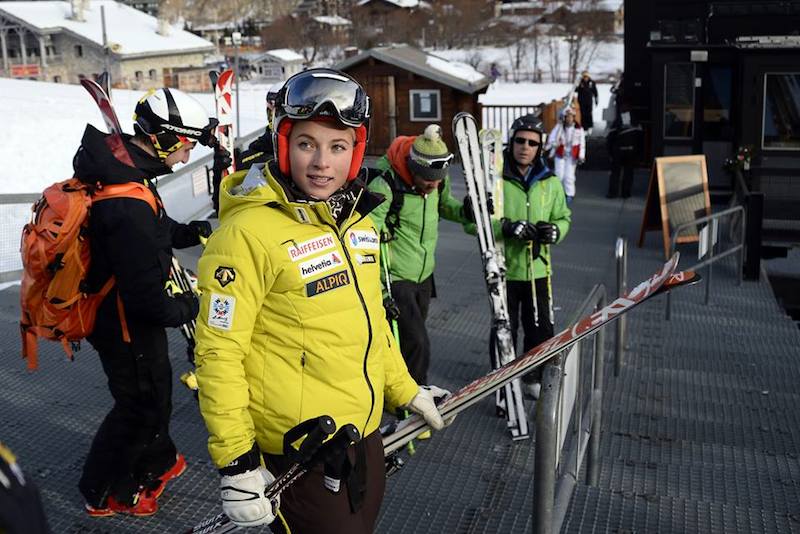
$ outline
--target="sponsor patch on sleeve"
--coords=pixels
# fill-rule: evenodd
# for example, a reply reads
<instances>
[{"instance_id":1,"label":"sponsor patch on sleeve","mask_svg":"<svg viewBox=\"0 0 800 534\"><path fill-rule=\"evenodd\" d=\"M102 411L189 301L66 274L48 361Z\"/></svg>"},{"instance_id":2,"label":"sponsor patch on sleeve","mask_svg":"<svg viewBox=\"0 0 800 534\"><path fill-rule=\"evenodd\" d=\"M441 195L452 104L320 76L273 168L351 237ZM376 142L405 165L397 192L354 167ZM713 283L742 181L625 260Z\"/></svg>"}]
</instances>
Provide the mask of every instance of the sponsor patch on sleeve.
<instances>
[{"instance_id":1,"label":"sponsor patch on sleeve","mask_svg":"<svg viewBox=\"0 0 800 534\"><path fill-rule=\"evenodd\" d=\"M349 284L350 282L348 273L346 270L332 274L320 279L310 282L306 284L306 293L309 298L317 295Z\"/></svg>"},{"instance_id":2,"label":"sponsor patch on sleeve","mask_svg":"<svg viewBox=\"0 0 800 534\"><path fill-rule=\"evenodd\" d=\"M356 248L372 250L379 250L380 243L377 233L371 230L367 231L363 230L350 230L348 233L348 242L352 248Z\"/></svg>"},{"instance_id":3,"label":"sponsor patch on sleeve","mask_svg":"<svg viewBox=\"0 0 800 534\"><path fill-rule=\"evenodd\" d=\"M207 325L215 327L224 330L231 330L234 315L236 300L234 296L223 295L212 293L209 306Z\"/></svg>"},{"instance_id":4,"label":"sponsor patch on sleeve","mask_svg":"<svg viewBox=\"0 0 800 534\"><path fill-rule=\"evenodd\" d=\"M308 256L335 247L335 239L332 234L328 233L305 241L297 243L290 242L287 249L289 256L292 261L297 261Z\"/></svg>"},{"instance_id":5,"label":"sponsor patch on sleeve","mask_svg":"<svg viewBox=\"0 0 800 534\"><path fill-rule=\"evenodd\" d=\"M358 264L371 264L376 263L376 258L374 254L355 254Z\"/></svg>"},{"instance_id":6,"label":"sponsor patch on sleeve","mask_svg":"<svg viewBox=\"0 0 800 534\"><path fill-rule=\"evenodd\" d=\"M323 272L337 268L343 264L344 262L340 253L336 251L334 251L324 255L316 257L304 262L298 264L298 268L303 279L311 277Z\"/></svg>"},{"instance_id":7,"label":"sponsor patch on sleeve","mask_svg":"<svg viewBox=\"0 0 800 534\"><path fill-rule=\"evenodd\" d=\"M214 278L219 282L222 287L224 287L235 280L236 276L235 270L232 267L220 266L215 270Z\"/></svg>"}]
</instances>

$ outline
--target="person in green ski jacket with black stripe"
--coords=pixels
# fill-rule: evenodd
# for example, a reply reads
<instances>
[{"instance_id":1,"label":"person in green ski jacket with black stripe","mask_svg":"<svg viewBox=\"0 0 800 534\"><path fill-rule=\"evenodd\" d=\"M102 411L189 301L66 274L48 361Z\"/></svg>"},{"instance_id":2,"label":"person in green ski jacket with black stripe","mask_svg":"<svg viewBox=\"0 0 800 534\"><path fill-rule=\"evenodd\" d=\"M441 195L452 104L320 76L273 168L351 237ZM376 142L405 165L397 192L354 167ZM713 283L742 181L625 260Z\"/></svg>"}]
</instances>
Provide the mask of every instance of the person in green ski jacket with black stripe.
<instances>
[{"instance_id":1,"label":"person in green ski jacket with black stripe","mask_svg":"<svg viewBox=\"0 0 800 534\"><path fill-rule=\"evenodd\" d=\"M425 325L430 299L435 295L433 275L440 217L463 224L462 203L451 196L448 168L453 156L442 138L442 129L437 125L428 125L421 136L398 136L372 171L380 174L369 181L368 190L384 195L385 201L369 214L386 245L380 259L388 269L390 281L392 299L387 298L384 303L389 317L397 319L400 348L410 373L418 384L426 384L430 358L430 342Z\"/></svg>"},{"instance_id":2,"label":"person in green ski jacket with black stripe","mask_svg":"<svg viewBox=\"0 0 800 534\"><path fill-rule=\"evenodd\" d=\"M493 222L495 237L503 240L506 269L507 303L511 330L515 346L520 322L524 332L523 353L554 336L554 321L550 278L552 273L550 248L563 240L570 228L571 211L567 205L563 187L559 179L546 164L543 156L544 126L536 115L526 115L516 119L512 124L506 149L503 154L503 217ZM535 371L522 378L525 394L538 399L541 373ZM464 228L470 233L475 233L475 224L467 224ZM465 206L468 215L472 210Z\"/></svg>"}]
</instances>

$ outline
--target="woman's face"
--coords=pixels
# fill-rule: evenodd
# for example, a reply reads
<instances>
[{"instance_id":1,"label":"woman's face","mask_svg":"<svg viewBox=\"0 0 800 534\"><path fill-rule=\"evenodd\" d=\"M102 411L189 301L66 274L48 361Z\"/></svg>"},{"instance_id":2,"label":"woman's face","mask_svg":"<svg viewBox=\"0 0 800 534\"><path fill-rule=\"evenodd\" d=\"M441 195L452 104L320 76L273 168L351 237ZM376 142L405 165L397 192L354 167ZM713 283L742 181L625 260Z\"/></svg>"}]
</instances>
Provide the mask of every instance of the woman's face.
<instances>
[{"instance_id":1,"label":"woman's face","mask_svg":"<svg viewBox=\"0 0 800 534\"><path fill-rule=\"evenodd\" d=\"M574 114L570 113L566 113L564 117L564 122L566 126L572 126L575 122L575 118Z\"/></svg>"},{"instance_id":2,"label":"woman's face","mask_svg":"<svg viewBox=\"0 0 800 534\"><path fill-rule=\"evenodd\" d=\"M326 200L346 183L352 159L355 137L353 128L344 128L334 123L305 120L297 122L293 125L289 139L289 155L291 176L295 184L309 197L319 200Z\"/></svg>"}]
</instances>

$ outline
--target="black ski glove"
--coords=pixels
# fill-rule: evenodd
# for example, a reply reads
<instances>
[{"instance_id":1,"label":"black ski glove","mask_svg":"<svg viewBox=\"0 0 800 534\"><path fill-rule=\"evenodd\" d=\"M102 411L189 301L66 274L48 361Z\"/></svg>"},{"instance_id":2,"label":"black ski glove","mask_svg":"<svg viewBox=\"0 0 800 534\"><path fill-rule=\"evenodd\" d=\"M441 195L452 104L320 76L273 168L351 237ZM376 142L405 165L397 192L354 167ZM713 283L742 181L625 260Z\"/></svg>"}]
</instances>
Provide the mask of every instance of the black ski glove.
<instances>
[{"instance_id":1,"label":"black ski glove","mask_svg":"<svg viewBox=\"0 0 800 534\"><path fill-rule=\"evenodd\" d=\"M462 208L462 214L465 219L470 222L475 222L475 218L474 211L472 205L471 197L468 195L464 197ZM494 214L494 208L492 198L489 194L486 201L487 206L487 210L490 215Z\"/></svg>"},{"instance_id":2,"label":"black ski glove","mask_svg":"<svg viewBox=\"0 0 800 534\"><path fill-rule=\"evenodd\" d=\"M197 235L202 238L207 238L211 235L212 231L212 225L207 221L201 220L190 221L189 225L192 229L196 231Z\"/></svg>"},{"instance_id":3,"label":"black ski glove","mask_svg":"<svg viewBox=\"0 0 800 534\"><path fill-rule=\"evenodd\" d=\"M183 292L172 295L175 302L180 306L183 316L187 318L186 322L197 317L199 310L199 301L196 295L191 292Z\"/></svg>"},{"instance_id":4,"label":"black ski glove","mask_svg":"<svg viewBox=\"0 0 800 534\"><path fill-rule=\"evenodd\" d=\"M538 241L543 244L555 244L558 240L560 236L560 231L557 225L548 222L538 221L535 226Z\"/></svg>"},{"instance_id":5,"label":"black ski glove","mask_svg":"<svg viewBox=\"0 0 800 534\"><path fill-rule=\"evenodd\" d=\"M397 320L400 316L400 311L395 300L391 297L386 297L383 301L383 307L384 305L387 320L391 322Z\"/></svg>"},{"instance_id":6,"label":"black ski glove","mask_svg":"<svg viewBox=\"0 0 800 534\"><path fill-rule=\"evenodd\" d=\"M474 223L475 221L475 217L472 205L471 197L468 195L464 197L462 207L462 214L465 220Z\"/></svg>"},{"instance_id":7,"label":"black ski glove","mask_svg":"<svg viewBox=\"0 0 800 534\"><path fill-rule=\"evenodd\" d=\"M222 172L232 164L232 157L229 151L224 147L218 144L214 147L213 168L213 172L215 176L222 176Z\"/></svg>"},{"instance_id":8,"label":"black ski glove","mask_svg":"<svg viewBox=\"0 0 800 534\"><path fill-rule=\"evenodd\" d=\"M515 238L524 241L535 241L537 238L537 231L534 225L527 221L511 221L508 219L502 219L502 233L504 237L511 238Z\"/></svg>"}]
</instances>

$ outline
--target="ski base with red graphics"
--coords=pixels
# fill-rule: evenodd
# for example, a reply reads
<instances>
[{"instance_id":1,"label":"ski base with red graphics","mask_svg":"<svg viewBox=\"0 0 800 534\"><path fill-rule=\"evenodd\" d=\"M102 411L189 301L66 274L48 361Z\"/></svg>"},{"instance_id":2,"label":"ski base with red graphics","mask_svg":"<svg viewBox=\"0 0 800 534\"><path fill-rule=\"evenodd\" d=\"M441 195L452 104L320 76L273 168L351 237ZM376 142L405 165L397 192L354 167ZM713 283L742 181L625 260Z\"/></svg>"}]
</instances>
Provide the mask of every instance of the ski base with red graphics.
<instances>
[{"instance_id":1,"label":"ski base with red graphics","mask_svg":"<svg viewBox=\"0 0 800 534\"><path fill-rule=\"evenodd\" d=\"M511 382L550 360L582 339L594 333L642 303L656 296L664 294L676 288L693 284L700 281L700 276L692 271L676 271L680 254L676 253L662 268L648 279L640 283L625 295L618 298L603 308L579 320L573 325L519 357L486 375L475 380L446 398L437 406L444 420L451 418ZM384 453L388 457L400 449L407 443L429 428L421 417L415 415L398 423L394 431L383 438Z\"/></svg>"},{"instance_id":2,"label":"ski base with red graphics","mask_svg":"<svg viewBox=\"0 0 800 534\"><path fill-rule=\"evenodd\" d=\"M217 118L219 122L216 128L215 135L220 145L228 151L231 156L231 165L223 171L223 177L235 172L234 153L234 137L232 84L234 79L234 72L231 68L220 73L216 71L210 71L209 75L214 92Z\"/></svg>"}]
</instances>

